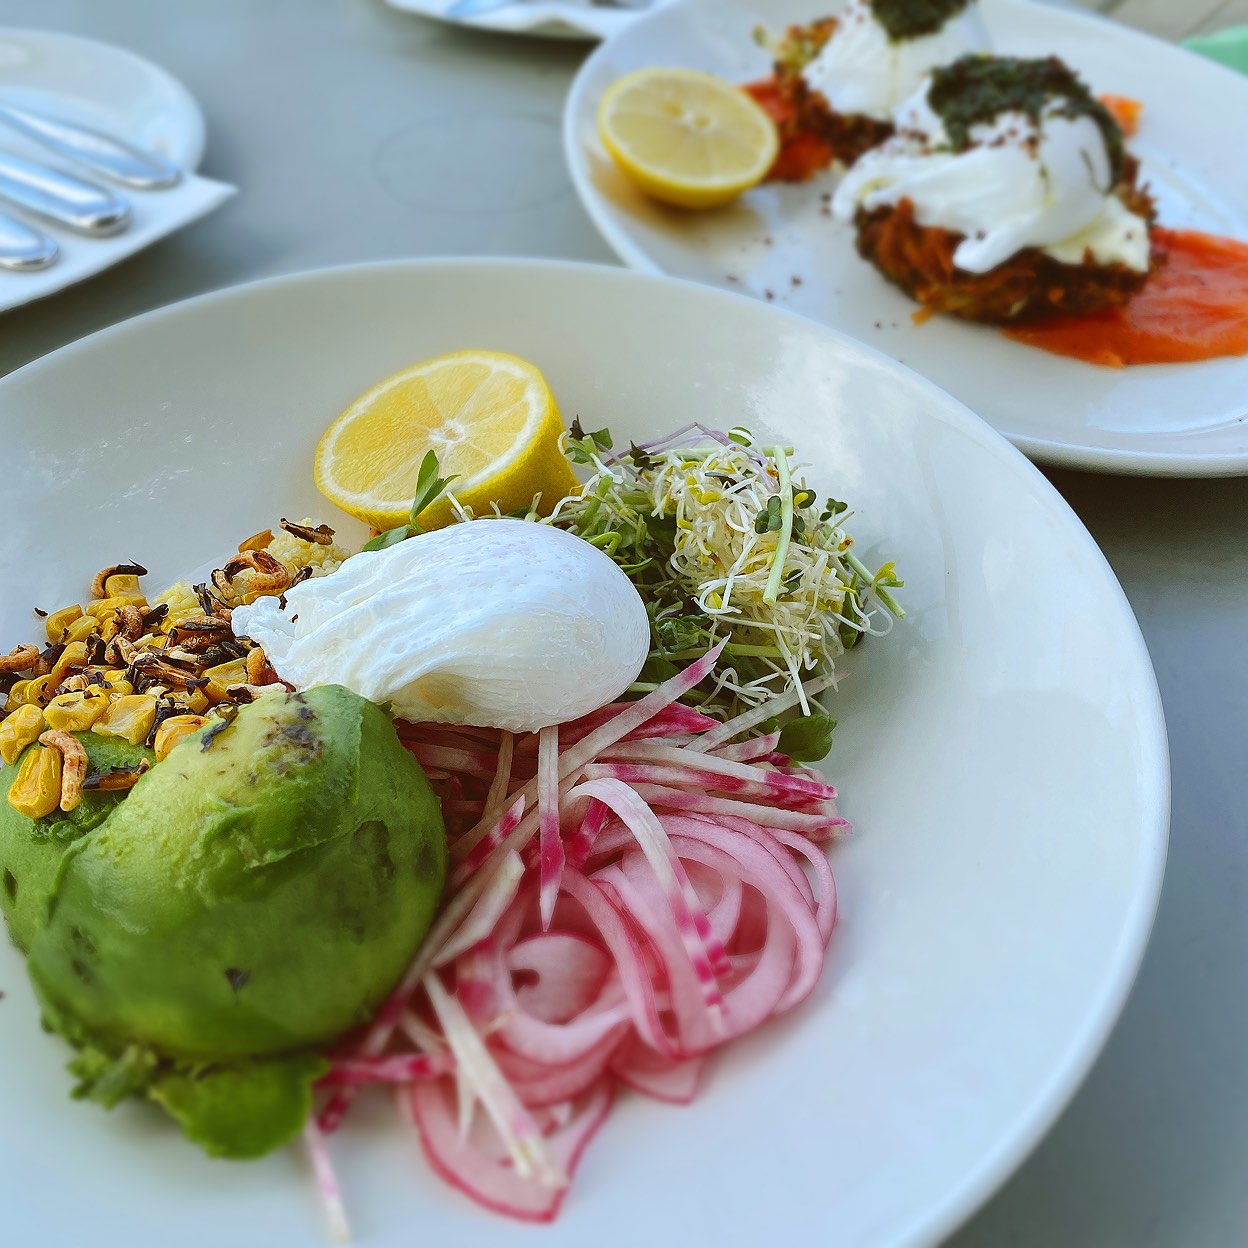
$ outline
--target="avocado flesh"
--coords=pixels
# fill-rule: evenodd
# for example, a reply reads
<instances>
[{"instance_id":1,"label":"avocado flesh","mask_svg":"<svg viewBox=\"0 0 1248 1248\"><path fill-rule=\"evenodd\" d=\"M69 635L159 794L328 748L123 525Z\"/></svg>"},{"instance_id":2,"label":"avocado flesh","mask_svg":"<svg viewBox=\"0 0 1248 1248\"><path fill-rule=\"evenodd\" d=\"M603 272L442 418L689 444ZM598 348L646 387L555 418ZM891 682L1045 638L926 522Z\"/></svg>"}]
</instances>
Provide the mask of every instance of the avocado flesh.
<instances>
[{"instance_id":1,"label":"avocado flesh","mask_svg":"<svg viewBox=\"0 0 1248 1248\"><path fill-rule=\"evenodd\" d=\"M0 907L16 947L27 953L35 930L44 917L62 857L70 845L105 820L125 796L125 790L84 792L80 804L71 812L58 811L42 819L32 820L14 809L6 799L25 753L12 764L0 767ZM81 731L73 734L87 749L90 771L105 773L114 769L134 769L144 760L153 761L153 752L144 745L131 745L118 739Z\"/></svg>"},{"instance_id":2,"label":"avocado flesh","mask_svg":"<svg viewBox=\"0 0 1248 1248\"><path fill-rule=\"evenodd\" d=\"M14 813L0 814L0 859L17 878L16 899L4 902L11 935L24 950L46 1023L82 1051L74 1067L82 1094L106 1102L143 1090L179 1118L187 1134L220 1156L255 1156L298 1132L311 1101L307 1085L323 1067L307 1055L369 1019L406 969L435 914L446 874L446 841L438 801L384 711L340 686L322 686L302 694L270 693L241 709L231 723L214 720L178 745L90 828L63 842L39 836L37 823ZM281 1120L243 1132L209 1111L208 1080L235 1089L249 1067L265 1080L264 1096L252 1075L257 1104L285 1106ZM278 1077L303 1093L271 1091ZM6 896L4 866L0 864L0 898ZM196 1093L187 1080L205 1081Z\"/></svg>"}]
</instances>

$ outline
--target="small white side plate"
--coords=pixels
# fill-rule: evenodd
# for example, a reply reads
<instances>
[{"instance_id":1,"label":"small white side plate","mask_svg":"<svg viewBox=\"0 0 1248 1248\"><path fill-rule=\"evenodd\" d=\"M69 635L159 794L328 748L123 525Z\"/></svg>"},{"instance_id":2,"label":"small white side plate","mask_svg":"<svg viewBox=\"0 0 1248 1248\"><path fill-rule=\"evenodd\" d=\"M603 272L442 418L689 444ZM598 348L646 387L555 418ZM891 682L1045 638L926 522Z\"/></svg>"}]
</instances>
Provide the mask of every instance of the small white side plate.
<instances>
[{"instance_id":1,"label":"small white side plate","mask_svg":"<svg viewBox=\"0 0 1248 1248\"><path fill-rule=\"evenodd\" d=\"M192 175L204 155L205 122L195 99L181 83L159 67L124 49L89 39L46 31L0 27L0 99L104 130L168 157ZM233 188L188 175L179 186L167 191L123 191L133 210L132 222L125 232L104 240L75 237L40 223L39 227L55 236L63 254L54 266L36 274L0 274L0 312L19 306L99 272L220 205ZM48 151L0 125L0 149L72 169Z\"/></svg>"},{"instance_id":2,"label":"small white side plate","mask_svg":"<svg viewBox=\"0 0 1248 1248\"><path fill-rule=\"evenodd\" d=\"M596 138L597 105L609 82L638 68L665 65L693 66L741 83L767 75L769 60L750 38L756 24L778 32L789 22L808 21L838 7L830 0L683 0L634 23L598 48L583 66L567 99L565 148L576 191L610 246L631 267L693 279L774 301L855 336L923 373L971 407L1036 460L1093 470L1150 475L1207 476L1248 474L1248 357L1221 359L1193 364L1105 369L1010 342L994 329L939 317L917 327L910 318L916 306L855 254L852 227L832 220L826 206L838 176L830 172L807 184L760 187L726 210L690 215L641 197L619 174ZM1195 55L1101 19L1022 0L980 0L996 49L1012 55L1060 55L1098 91L1128 96L1144 102L1139 138L1132 142L1165 223L1248 240L1248 162L1241 160L1243 118L1248 116L1248 79Z\"/></svg>"}]
</instances>

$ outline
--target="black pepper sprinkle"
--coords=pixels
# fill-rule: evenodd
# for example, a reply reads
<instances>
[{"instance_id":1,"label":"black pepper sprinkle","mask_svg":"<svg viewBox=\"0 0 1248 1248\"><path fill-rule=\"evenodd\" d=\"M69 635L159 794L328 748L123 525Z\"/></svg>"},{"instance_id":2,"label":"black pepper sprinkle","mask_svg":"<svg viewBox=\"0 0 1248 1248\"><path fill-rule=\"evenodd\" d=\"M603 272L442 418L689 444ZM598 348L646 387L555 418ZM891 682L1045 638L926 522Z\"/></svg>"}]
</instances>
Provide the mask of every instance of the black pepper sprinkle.
<instances>
[{"instance_id":1,"label":"black pepper sprinkle","mask_svg":"<svg viewBox=\"0 0 1248 1248\"><path fill-rule=\"evenodd\" d=\"M34 610L35 615L41 618L47 618L49 613L41 608L35 607Z\"/></svg>"},{"instance_id":2,"label":"black pepper sprinkle","mask_svg":"<svg viewBox=\"0 0 1248 1248\"><path fill-rule=\"evenodd\" d=\"M225 719L215 724L204 733L200 740L200 744L201 752L205 752L210 749L216 738L227 728L231 725L233 719Z\"/></svg>"},{"instance_id":3,"label":"black pepper sprinkle","mask_svg":"<svg viewBox=\"0 0 1248 1248\"><path fill-rule=\"evenodd\" d=\"M773 291L769 289L765 289L764 294L765 298L769 301L774 300L775 296Z\"/></svg>"}]
</instances>

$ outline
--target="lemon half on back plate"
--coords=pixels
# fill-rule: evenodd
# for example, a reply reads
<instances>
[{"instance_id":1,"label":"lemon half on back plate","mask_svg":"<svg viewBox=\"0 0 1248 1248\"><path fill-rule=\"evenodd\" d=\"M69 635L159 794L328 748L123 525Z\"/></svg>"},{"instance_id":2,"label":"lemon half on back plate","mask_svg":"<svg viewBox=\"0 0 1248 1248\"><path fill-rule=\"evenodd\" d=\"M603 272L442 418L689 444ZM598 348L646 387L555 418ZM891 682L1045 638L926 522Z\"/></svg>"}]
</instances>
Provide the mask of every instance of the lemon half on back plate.
<instances>
[{"instance_id":1,"label":"lemon half on back plate","mask_svg":"<svg viewBox=\"0 0 1248 1248\"><path fill-rule=\"evenodd\" d=\"M563 425L554 397L540 371L533 364L512 355L486 350L465 350L423 361L384 379L353 402L324 433L314 456L314 479L319 490L340 508L381 530L403 524L408 518L422 460L430 449L437 455L440 476L456 478L449 487L458 499L479 513L496 504L503 512L525 507L540 493L545 512L578 484L558 444ZM441 497L419 517L424 528L440 527L452 520L451 506Z\"/></svg>"},{"instance_id":2,"label":"lemon half on back plate","mask_svg":"<svg viewBox=\"0 0 1248 1248\"><path fill-rule=\"evenodd\" d=\"M713 75L690 69L645 69L618 79L604 94L597 114L600 139L616 163L647 195L686 208L707 208L725 204L763 181L780 148L776 126L759 105L737 86Z\"/></svg>"}]
</instances>

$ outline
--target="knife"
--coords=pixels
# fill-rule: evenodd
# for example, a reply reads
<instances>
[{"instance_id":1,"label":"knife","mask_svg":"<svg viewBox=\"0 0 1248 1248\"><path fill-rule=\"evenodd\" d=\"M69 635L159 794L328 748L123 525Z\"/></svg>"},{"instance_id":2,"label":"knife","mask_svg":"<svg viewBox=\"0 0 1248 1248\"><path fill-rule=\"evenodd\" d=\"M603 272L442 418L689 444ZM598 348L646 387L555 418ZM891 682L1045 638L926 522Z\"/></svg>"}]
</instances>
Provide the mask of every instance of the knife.
<instances>
[{"instance_id":1,"label":"knife","mask_svg":"<svg viewBox=\"0 0 1248 1248\"><path fill-rule=\"evenodd\" d=\"M22 272L34 271L45 268L55 262L59 253L58 245L45 235L13 217L0 214L0 269Z\"/></svg>"},{"instance_id":2,"label":"knife","mask_svg":"<svg viewBox=\"0 0 1248 1248\"><path fill-rule=\"evenodd\" d=\"M169 188L181 181L182 171L173 163L149 151L134 146L112 135L81 125L0 102L0 123L55 152L78 162L96 173L137 189L152 190Z\"/></svg>"},{"instance_id":3,"label":"knife","mask_svg":"<svg viewBox=\"0 0 1248 1248\"><path fill-rule=\"evenodd\" d=\"M125 228L130 218L130 207L127 202L103 187L62 171L6 153L0 153L0 199L81 233L98 236L116 233Z\"/></svg>"}]
</instances>

